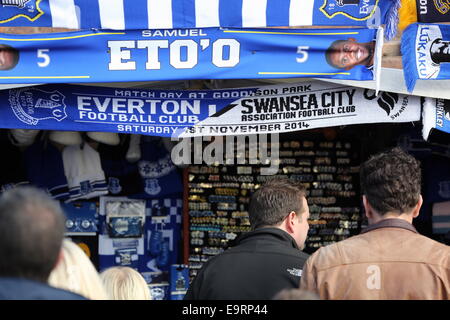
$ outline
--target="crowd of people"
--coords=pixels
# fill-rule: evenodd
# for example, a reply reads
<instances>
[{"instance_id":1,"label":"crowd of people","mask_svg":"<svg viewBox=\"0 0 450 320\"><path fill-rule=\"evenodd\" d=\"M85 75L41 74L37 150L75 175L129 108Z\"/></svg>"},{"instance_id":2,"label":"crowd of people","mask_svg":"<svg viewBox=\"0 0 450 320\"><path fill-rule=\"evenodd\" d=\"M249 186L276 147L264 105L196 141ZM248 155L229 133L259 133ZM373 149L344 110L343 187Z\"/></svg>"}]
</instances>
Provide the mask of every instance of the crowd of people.
<instances>
[{"instance_id":1,"label":"crowd of people","mask_svg":"<svg viewBox=\"0 0 450 320\"><path fill-rule=\"evenodd\" d=\"M448 246L419 234L413 225L413 219L418 216L423 200L421 194L421 172L419 162L398 147L373 156L361 165L360 176L363 206L369 225L360 234L321 248L310 256L302 251L308 232L309 211L305 188L300 184L287 179L274 178L263 185L252 195L249 210L250 222L253 230L240 236L230 248L206 262L189 287L185 300L297 300L344 299L349 300L450 299L450 250ZM81 248L65 237L65 220L60 205L42 190L31 187L19 187L2 193L0 200L0 299L105 300L151 300L150 290L141 274L130 267L112 267L99 273Z\"/></svg>"}]
</instances>

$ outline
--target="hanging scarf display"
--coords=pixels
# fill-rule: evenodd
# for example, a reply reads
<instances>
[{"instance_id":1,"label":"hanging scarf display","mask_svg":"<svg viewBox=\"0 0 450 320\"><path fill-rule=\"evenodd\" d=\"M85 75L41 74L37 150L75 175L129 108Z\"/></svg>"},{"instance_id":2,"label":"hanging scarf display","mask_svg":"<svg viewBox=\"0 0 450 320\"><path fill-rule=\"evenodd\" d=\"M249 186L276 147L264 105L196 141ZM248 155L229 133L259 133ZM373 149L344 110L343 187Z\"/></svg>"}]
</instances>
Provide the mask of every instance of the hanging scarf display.
<instances>
[{"instance_id":1,"label":"hanging scarf display","mask_svg":"<svg viewBox=\"0 0 450 320\"><path fill-rule=\"evenodd\" d=\"M122 32L104 31L92 31L23 35L0 35L0 83L120 82L133 81L200 79L223 79L313 77L360 80L373 80L379 64L382 44L382 28L377 30L364 28L344 29L291 29L287 30L263 29L228 29L206 28L200 29L135 30Z\"/></svg>"},{"instance_id":2,"label":"hanging scarf display","mask_svg":"<svg viewBox=\"0 0 450 320\"><path fill-rule=\"evenodd\" d=\"M399 29L403 30L409 25L416 22L423 23L450 22L450 3L446 0L401 0L401 5L398 12L399 20Z\"/></svg>"},{"instance_id":3,"label":"hanging scarf display","mask_svg":"<svg viewBox=\"0 0 450 320\"><path fill-rule=\"evenodd\" d=\"M59 27L73 29L112 29L117 30L227 27L245 28L303 26L363 26L384 24L394 26L393 33L397 24L397 12L400 0L3 0L1 4L0 17L0 26L14 26Z\"/></svg>"},{"instance_id":4,"label":"hanging scarf display","mask_svg":"<svg viewBox=\"0 0 450 320\"><path fill-rule=\"evenodd\" d=\"M65 85L53 85L19 88L0 91L0 99L6 103L0 110L0 128L110 132L150 135L167 137L188 136L210 136L266 133L277 133L351 124L416 121L420 119L420 102L418 97L382 92L377 95L374 90L356 88L318 81L290 84L234 89L210 90L147 90Z\"/></svg>"},{"instance_id":5,"label":"hanging scarf display","mask_svg":"<svg viewBox=\"0 0 450 320\"><path fill-rule=\"evenodd\" d=\"M416 23L409 26L404 32L402 37L401 46L402 58L405 80L408 91L412 92L418 79L424 80L443 79L450 79L450 25L434 24L420 24Z\"/></svg>"},{"instance_id":6,"label":"hanging scarf display","mask_svg":"<svg viewBox=\"0 0 450 320\"><path fill-rule=\"evenodd\" d=\"M428 98L424 98L423 115L422 114L423 122L423 130L422 132L424 140L429 140L436 141L445 139L447 143L448 141L450 130L450 100L442 99Z\"/></svg>"}]
</instances>

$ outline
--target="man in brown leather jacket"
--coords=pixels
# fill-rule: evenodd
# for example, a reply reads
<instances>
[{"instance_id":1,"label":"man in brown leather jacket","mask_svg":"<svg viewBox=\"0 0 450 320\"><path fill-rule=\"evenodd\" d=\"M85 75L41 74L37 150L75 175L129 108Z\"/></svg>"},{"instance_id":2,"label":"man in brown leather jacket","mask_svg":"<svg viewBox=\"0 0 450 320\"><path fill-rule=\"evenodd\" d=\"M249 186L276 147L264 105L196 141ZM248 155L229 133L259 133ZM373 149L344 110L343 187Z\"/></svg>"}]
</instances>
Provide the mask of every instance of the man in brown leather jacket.
<instances>
[{"instance_id":1,"label":"man in brown leather jacket","mask_svg":"<svg viewBox=\"0 0 450 320\"><path fill-rule=\"evenodd\" d=\"M364 206L369 225L361 234L331 245L320 248L308 259L303 270L300 287L319 294L322 299L450 299L450 247L418 234L412 223L413 218L417 217L423 201L421 194L421 173L418 161L397 147L389 151L375 155L361 166L360 175Z\"/></svg>"}]
</instances>

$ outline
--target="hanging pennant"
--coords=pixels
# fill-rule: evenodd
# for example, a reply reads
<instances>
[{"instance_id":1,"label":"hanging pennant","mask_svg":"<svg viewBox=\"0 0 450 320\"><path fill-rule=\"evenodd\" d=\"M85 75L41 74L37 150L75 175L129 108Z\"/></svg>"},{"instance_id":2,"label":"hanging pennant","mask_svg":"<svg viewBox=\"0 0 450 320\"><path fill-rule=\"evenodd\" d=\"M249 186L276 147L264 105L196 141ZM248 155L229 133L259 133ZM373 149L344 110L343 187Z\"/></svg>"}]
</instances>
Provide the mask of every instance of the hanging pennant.
<instances>
[{"instance_id":1,"label":"hanging pennant","mask_svg":"<svg viewBox=\"0 0 450 320\"><path fill-rule=\"evenodd\" d=\"M376 94L374 90L342 86L338 84L315 81L290 84L236 89L208 90L147 90L65 85L51 85L19 88L0 91L0 99L4 104L0 111L0 128L7 128L80 131L112 132L170 137L217 136L278 133L352 124L418 121L420 117L420 97L383 92Z\"/></svg>"},{"instance_id":2,"label":"hanging pennant","mask_svg":"<svg viewBox=\"0 0 450 320\"><path fill-rule=\"evenodd\" d=\"M432 24L420 24L416 23L409 26L403 33L401 44L402 60L406 85L409 92L413 91L415 84L418 79L424 80L443 79L450 79L450 25Z\"/></svg>"},{"instance_id":3,"label":"hanging pennant","mask_svg":"<svg viewBox=\"0 0 450 320\"><path fill-rule=\"evenodd\" d=\"M219 79L313 77L361 80L372 80L374 71L380 68L376 66L380 60L382 41L382 27L378 32L374 29L359 28L351 29L291 29L287 30L263 29L227 29L207 28L195 29L137 30L120 32L108 31L85 31L60 33L22 35L0 35L0 83L22 83L101 82L112 82L192 79Z\"/></svg>"},{"instance_id":4,"label":"hanging pennant","mask_svg":"<svg viewBox=\"0 0 450 320\"><path fill-rule=\"evenodd\" d=\"M59 27L73 29L109 29L118 30L223 27L250 28L288 26L366 26L373 25L378 26L382 24L393 25L395 30L398 18L396 13L401 0L3 0L0 4L0 26L18 26Z\"/></svg>"}]
</instances>

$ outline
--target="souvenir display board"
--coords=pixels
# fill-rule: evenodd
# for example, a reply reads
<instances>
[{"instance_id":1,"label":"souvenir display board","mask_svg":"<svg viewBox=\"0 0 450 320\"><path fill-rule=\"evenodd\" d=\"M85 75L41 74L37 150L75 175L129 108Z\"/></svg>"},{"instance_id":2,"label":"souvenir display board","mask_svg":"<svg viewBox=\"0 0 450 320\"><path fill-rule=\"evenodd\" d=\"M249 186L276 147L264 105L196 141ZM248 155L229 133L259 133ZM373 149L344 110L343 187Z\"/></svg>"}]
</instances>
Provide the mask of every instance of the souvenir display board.
<instances>
[{"instance_id":1,"label":"souvenir display board","mask_svg":"<svg viewBox=\"0 0 450 320\"><path fill-rule=\"evenodd\" d=\"M193 165L188 168L188 180L184 213L187 217L189 234L185 235L185 239L189 244L189 264L191 281L206 260L213 256L223 252L239 234L250 231L250 223L248 211L251 195L264 182L275 177L285 177L305 184L310 212L310 230L304 251L310 254L320 247L347 238L352 235L359 233L361 225L359 186L359 148L354 141L289 140L279 142L279 168L276 175L260 175L261 165L242 164L209 166Z\"/></svg>"}]
</instances>

